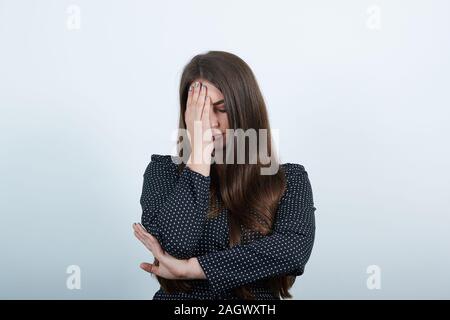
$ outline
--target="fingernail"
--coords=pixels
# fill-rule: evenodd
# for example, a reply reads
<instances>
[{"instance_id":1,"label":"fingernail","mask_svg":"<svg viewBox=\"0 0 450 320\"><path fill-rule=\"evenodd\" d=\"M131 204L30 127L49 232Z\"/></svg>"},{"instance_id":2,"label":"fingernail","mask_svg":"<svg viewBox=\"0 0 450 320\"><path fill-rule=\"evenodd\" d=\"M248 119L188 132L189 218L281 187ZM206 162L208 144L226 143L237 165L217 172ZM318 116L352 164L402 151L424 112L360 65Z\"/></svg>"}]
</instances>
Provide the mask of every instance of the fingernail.
<instances>
[{"instance_id":1,"label":"fingernail","mask_svg":"<svg viewBox=\"0 0 450 320\"><path fill-rule=\"evenodd\" d=\"M190 86L189 89L189 91L192 91L193 90L193 86Z\"/></svg>"},{"instance_id":2,"label":"fingernail","mask_svg":"<svg viewBox=\"0 0 450 320\"><path fill-rule=\"evenodd\" d=\"M200 85L199 82L195 82L194 85L195 89L196 88Z\"/></svg>"}]
</instances>

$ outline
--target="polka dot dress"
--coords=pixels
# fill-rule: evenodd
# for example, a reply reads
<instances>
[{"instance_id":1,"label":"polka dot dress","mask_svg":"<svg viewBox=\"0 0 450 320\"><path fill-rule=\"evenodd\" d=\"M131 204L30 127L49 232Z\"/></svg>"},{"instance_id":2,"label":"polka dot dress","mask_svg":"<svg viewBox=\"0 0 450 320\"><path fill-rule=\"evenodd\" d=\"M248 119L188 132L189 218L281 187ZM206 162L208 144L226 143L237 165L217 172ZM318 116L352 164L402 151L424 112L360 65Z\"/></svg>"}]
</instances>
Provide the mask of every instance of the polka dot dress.
<instances>
[{"instance_id":1,"label":"polka dot dress","mask_svg":"<svg viewBox=\"0 0 450 320\"><path fill-rule=\"evenodd\" d=\"M167 294L161 287L155 294L153 299L169 300L190 299L238 299L231 290L242 285L250 285L256 299L281 299L272 294L266 284L265 279L282 275L302 275L313 248L315 229L314 207L312 191L307 172L302 165L293 163L280 164L285 170L287 181L287 189L280 200L272 233L264 236L243 229L242 244L229 248L228 221L228 210L224 209L219 215L212 219L207 219L211 178L196 172L187 167L179 174L171 155L153 154L144 174L142 194L140 200L142 208L142 223L149 233L153 234L168 253L177 258L186 259L195 256L208 279L202 280L189 280L193 286L192 291Z\"/></svg>"}]
</instances>

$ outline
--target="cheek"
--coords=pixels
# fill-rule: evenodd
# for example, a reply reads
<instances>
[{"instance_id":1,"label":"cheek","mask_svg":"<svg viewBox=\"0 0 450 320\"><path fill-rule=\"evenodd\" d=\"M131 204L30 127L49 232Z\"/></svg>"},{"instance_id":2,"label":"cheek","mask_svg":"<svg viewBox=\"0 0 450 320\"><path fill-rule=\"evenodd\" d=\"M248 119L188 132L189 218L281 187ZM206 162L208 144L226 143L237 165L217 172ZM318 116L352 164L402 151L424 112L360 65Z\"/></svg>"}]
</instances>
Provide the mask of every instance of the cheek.
<instances>
[{"instance_id":1,"label":"cheek","mask_svg":"<svg viewBox=\"0 0 450 320\"><path fill-rule=\"evenodd\" d=\"M219 118L219 122L222 129L224 130L228 128L229 128L228 117L226 113L221 113L218 118Z\"/></svg>"}]
</instances>

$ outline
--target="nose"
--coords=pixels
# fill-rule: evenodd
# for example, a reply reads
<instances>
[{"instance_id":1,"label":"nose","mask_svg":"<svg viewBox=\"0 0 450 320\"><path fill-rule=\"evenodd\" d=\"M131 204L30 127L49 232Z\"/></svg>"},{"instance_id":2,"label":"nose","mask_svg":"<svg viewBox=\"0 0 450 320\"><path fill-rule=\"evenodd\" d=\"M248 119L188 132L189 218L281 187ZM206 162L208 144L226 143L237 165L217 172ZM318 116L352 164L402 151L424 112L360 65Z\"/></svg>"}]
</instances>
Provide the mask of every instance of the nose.
<instances>
[{"instance_id":1,"label":"nose","mask_svg":"<svg viewBox=\"0 0 450 320\"><path fill-rule=\"evenodd\" d=\"M219 123L217 117L214 113L215 112L210 112L210 120L211 128L214 129L218 129L219 127Z\"/></svg>"}]
</instances>

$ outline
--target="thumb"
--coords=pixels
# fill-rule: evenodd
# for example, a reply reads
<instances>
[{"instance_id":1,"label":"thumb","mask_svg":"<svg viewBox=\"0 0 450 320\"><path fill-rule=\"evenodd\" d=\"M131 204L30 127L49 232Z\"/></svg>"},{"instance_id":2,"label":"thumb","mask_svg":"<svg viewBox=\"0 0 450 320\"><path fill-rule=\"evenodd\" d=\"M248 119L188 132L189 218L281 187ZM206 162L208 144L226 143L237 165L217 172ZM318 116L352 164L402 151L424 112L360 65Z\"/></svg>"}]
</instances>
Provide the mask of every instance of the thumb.
<instances>
[{"instance_id":1,"label":"thumb","mask_svg":"<svg viewBox=\"0 0 450 320\"><path fill-rule=\"evenodd\" d=\"M158 275L159 267L154 265L155 264L147 263L141 263L140 266L140 268L147 272L151 273L152 274Z\"/></svg>"}]
</instances>

